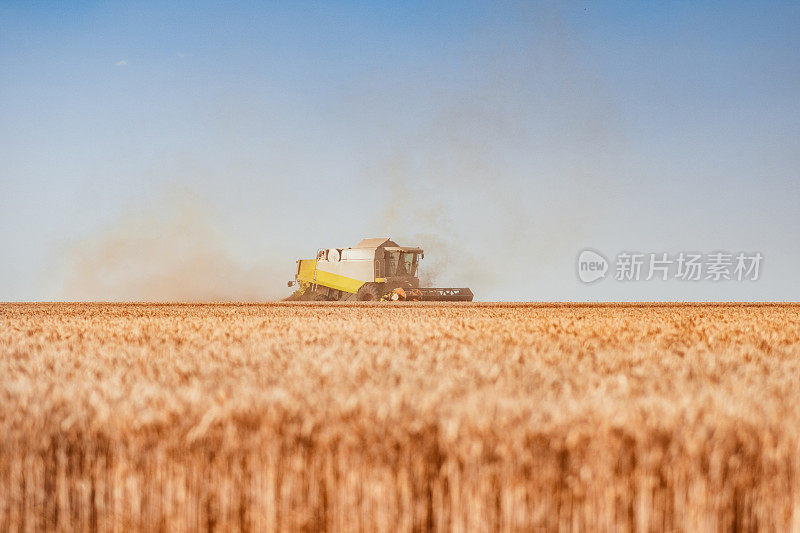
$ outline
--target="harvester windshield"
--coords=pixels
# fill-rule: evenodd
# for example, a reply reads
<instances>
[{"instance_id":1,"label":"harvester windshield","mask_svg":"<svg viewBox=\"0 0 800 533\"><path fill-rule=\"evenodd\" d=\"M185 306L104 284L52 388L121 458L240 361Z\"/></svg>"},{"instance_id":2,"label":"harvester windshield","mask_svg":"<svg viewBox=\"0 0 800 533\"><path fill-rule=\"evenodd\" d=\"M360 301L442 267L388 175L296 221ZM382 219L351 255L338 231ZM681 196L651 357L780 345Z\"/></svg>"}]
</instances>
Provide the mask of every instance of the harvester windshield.
<instances>
[{"instance_id":1,"label":"harvester windshield","mask_svg":"<svg viewBox=\"0 0 800 533\"><path fill-rule=\"evenodd\" d=\"M387 276L416 276L417 260L417 254L412 252L391 251L386 253L387 265Z\"/></svg>"}]
</instances>

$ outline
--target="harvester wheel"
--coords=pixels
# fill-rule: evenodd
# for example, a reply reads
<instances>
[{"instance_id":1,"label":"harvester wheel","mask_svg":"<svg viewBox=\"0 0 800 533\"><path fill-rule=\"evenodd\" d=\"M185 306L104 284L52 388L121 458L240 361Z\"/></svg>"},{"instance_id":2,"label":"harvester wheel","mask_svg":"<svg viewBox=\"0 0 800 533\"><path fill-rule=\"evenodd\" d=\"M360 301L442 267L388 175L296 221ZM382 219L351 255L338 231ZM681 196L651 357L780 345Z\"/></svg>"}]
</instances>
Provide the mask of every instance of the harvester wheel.
<instances>
[{"instance_id":1,"label":"harvester wheel","mask_svg":"<svg viewBox=\"0 0 800 533\"><path fill-rule=\"evenodd\" d=\"M376 284L372 283L365 283L358 291L355 298L359 301L376 301L380 300L381 296L381 292Z\"/></svg>"}]
</instances>

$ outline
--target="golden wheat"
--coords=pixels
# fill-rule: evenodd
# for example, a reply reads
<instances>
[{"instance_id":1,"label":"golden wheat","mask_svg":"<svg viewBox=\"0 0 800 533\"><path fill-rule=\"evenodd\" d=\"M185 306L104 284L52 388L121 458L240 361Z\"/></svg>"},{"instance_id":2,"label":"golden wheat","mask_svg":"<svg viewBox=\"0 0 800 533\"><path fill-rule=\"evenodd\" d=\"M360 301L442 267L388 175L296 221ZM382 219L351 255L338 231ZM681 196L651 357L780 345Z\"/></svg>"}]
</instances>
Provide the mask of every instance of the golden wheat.
<instances>
[{"instance_id":1,"label":"golden wheat","mask_svg":"<svg viewBox=\"0 0 800 533\"><path fill-rule=\"evenodd\" d=\"M800 529L800 305L294 305L5 304L0 311L0 530L333 530L402 531L423 530L504 531L537 529L645 530Z\"/></svg>"}]
</instances>

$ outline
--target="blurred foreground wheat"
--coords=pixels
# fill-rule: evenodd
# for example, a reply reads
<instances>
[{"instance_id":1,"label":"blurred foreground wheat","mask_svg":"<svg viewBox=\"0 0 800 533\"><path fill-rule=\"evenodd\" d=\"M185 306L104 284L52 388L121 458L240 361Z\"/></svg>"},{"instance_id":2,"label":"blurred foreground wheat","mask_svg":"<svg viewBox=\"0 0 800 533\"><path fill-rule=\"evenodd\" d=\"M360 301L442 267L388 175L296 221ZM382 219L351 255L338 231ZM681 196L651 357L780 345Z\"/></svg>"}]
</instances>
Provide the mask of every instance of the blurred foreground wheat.
<instances>
[{"instance_id":1,"label":"blurred foreground wheat","mask_svg":"<svg viewBox=\"0 0 800 533\"><path fill-rule=\"evenodd\" d=\"M673 306L408 305L197 305L7 304L0 309L0 530L350 530L383 531L442 530L480 531L545 529L660 530L800 529L800 305Z\"/></svg>"}]
</instances>

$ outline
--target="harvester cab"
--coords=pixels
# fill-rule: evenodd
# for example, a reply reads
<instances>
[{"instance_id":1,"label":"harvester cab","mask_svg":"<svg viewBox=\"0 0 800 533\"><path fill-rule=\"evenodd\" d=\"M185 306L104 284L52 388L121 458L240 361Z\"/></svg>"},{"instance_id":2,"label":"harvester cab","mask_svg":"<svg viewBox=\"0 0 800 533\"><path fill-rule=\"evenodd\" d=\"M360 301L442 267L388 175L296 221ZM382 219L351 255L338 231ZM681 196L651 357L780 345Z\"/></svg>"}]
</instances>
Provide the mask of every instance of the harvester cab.
<instances>
[{"instance_id":1,"label":"harvester cab","mask_svg":"<svg viewBox=\"0 0 800 533\"><path fill-rule=\"evenodd\" d=\"M472 301L474 295L469 288L445 288L419 287L418 271L420 261L425 257L422 248L401 246L387 238L371 238L363 240L354 247L323 249L318 250L315 259L298 259L294 280L289 282L289 286L298 285L297 290L287 300L324 301L375 301L379 300L444 301Z\"/></svg>"}]
</instances>

